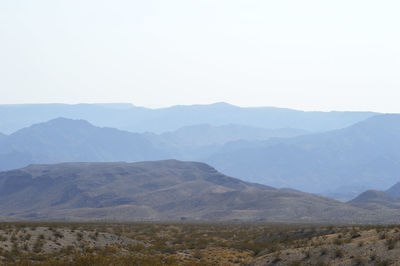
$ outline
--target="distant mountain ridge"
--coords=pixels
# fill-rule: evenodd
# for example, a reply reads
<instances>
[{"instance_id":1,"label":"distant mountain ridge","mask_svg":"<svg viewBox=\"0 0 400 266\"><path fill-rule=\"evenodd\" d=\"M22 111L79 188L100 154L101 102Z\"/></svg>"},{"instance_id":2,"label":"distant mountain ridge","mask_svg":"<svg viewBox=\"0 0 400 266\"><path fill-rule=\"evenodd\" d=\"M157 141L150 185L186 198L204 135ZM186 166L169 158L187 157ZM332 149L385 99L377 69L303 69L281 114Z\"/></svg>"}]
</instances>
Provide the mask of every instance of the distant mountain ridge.
<instances>
[{"instance_id":1,"label":"distant mountain ridge","mask_svg":"<svg viewBox=\"0 0 400 266\"><path fill-rule=\"evenodd\" d=\"M246 140L250 141L255 140L264 140L275 137L293 137L309 133L304 130L289 128L270 129L232 124L218 126L214 126L207 124L196 125L183 127L175 131L164 133L158 136L166 143L182 147L196 147L212 145L221 145L231 141Z\"/></svg>"},{"instance_id":2,"label":"distant mountain ridge","mask_svg":"<svg viewBox=\"0 0 400 266\"><path fill-rule=\"evenodd\" d=\"M379 189L384 189L399 180L400 164L400 115L394 114L387 114L373 117L346 128L318 134L312 134L285 139L272 139L267 141L230 143L210 157L202 160L228 174L247 180L265 183L278 187L291 187L310 192L319 192L338 189L345 190L345 185L353 190L357 186L361 188L367 187Z\"/></svg>"},{"instance_id":3,"label":"distant mountain ridge","mask_svg":"<svg viewBox=\"0 0 400 266\"><path fill-rule=\"evenodd\" d=\"M101 162L108 161L129 161L152 160L160 159L169 157L163 150L156 148L144 135L132 133L111 128L103 128L95 127L86 121L82 120L74 120L62 118L58 118L45 123L35 125L18 131L4 138L0 142L0 169L9 169L22 167L28 164L41 163L52 163L67 162L86 161L90 162L95 161Z\"/></svg>"},{"instance_id":4,"label":"distant mountain ridge","mask_svg":"<svg viewBox=\"0 0 400 266\"><path fill-rule=\"evenodd\" d=\"M177 221L181 220L200 221L244 221L297 222L346 222L350 223L369 222L382 222L385 217L377 216L374 212L310 194L295 191L279 190L266 186L246 182L221 174L213 168L203 163L168 160L164 161L131 163L67 163L51 165L33 165L23 168L0 173L0 216L9 219L86 221L91 220L144 221Z\"/></svg>"},{"instance_id":5,"label":"distant mountain ridge","mask_svg":"<svg viewBox=\"0 0 400 266\"><path fill-rule=\"evenodd\" d=\"M309 131L326 131L345 127L377 114L372 112L309 112L273 107L239 107L224 103L214 103L216 104L200 105L174 106L166 108L150 109L129 104L79 104L75 105L61 104L36 104L14 105L0 105L0 132L9 134L28 126L61 117L86 120L97 126L104 127L111 127L132 132L147 132L160 133L176 130L183 127L201 124L209 124L213 126L220 126L230 124L272 129L283 128L294 128Z\"/></svg>"},{"instance_id":6,"label":"distant mountain ridge","mask_svg":"<svg viewBox=\"0 0 400 266\"><path fill-rule=\"evenodd\" d=\"M0 170L5 170L22 167L34 163L53 163L86 161L90 162L135 161L166 159L174 158L181 159L194 159L212 154L216 150L223 144L228 141L244 138L257 138L266 139L279 136L295 136L305 132L301 130L291 129L276 129L272 130L235 125L229 125L218 127L207 125L201 125L183 128L177 131L165 133L160 135L148 133L133 133L112 128L103 128L97 127L84 120L75 120L64 118L57 118L44 123L36 124L18 131L8 136L0 137Z\"/></svg>"},{"instance_id":7,"label":"distant mountain ridge","mask_svg":"<svg viewBox=\"0 0 400 266\"><path fill-rule=\"evenodd\" d=\"M96 127L83 120L57 119L23 129L0 140L0 170L5 170L23 167L29 164L89 161L87 162L101 162L124 161L131 162L147 160L174 159L198 161L205 162L230 175L249 181L280 187L288 187L299 190L321 194L338 195L342 198L346 199L367 189L376 189L381 190L399 181L400 163L400 115L378 115L344 129L316 134L311 134L288 138L274 138L264 141L250 141L246 140L232 141L225 144L207 144L214 143L223 143L229 139L236 138L253 131L253 127L230 125L218 127L199 125L204 130L196 130L197 126L159 135L147 133L137 134L110 128ZM260 129L264 137L268 137L269 130ZM280 130L271 130L275 134L281 134ZM239 134L233 132L235 128L239 128ZM190 134L194 127L196 134ZM211 141L209 136L214 136Z\"/></svg>"},{"instance_id":8,"label":"distant mountain ridge","mask_svg":"<svg viewBox=\"0 0 400 266\"><path fill-rule=\"evenodd\" d=\"M400 181L398 182L385 191L387 194L395 198L400 199Z\"/></svg>"}]
</instances>

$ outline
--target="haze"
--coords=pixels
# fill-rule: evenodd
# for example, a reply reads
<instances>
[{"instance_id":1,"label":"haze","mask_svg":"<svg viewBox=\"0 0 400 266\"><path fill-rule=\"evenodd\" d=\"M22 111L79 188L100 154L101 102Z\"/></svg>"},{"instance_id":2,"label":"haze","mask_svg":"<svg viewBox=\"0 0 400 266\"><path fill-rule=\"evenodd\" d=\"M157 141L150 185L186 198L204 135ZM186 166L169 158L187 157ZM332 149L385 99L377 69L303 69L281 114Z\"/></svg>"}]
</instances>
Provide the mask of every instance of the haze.
<instances>
[{"instance_id":1,"label":"haze","mask_svg":"<svg viewBox=\"0 0 400 266\"><path fill-rule=\"evenodd\" d=\"M137 105L156 107L184 104L208 103L223 101L242 106L276 106L310 110L366 110L384 112L400 112L398 103L400 79L400 35L397 30L400 23L399 1L205 1L106 1L2 0L0 6L0 104L57 102L68 103L91 102L131 102Z\"/></svg>"}]
</instances>

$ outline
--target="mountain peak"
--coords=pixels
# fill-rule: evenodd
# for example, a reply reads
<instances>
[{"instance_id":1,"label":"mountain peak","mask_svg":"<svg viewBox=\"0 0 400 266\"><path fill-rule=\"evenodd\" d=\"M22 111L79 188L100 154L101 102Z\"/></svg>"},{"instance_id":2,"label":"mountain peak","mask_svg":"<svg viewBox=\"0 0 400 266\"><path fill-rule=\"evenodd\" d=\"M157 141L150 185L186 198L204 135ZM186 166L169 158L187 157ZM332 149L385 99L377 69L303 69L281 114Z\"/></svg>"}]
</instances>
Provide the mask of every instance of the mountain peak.
<instances>
[{"instance_id":1,"label":"mountain peak","mask_svg":"<svg viewBox=\"0 0 400 266\"><path fill-rule=\"evenodd\" d=\"M53 119L43 123L39 123L41 124L58 125L70 125L74 124L81 125L92 125L92 124L85 120L81 119L72 119L63 117L59 117L54 119Z\"/></svg>"},{"instance_id":2,"label":"mountain peak","mask_svg":"<svg viewBox=\"0 0 400 266\"><path fill-rule=\"evenodd\" d=\"M34 132L38 133L39 132L43 132L46 134L50 134L50 132L58 131L71 132L76 130L80 131L90 129L95 129L96 127L87 121L80 119L72 119L61 117L59 117L46 122L34 124L29 127L24 128L11 134L12 137L21 136L29 137Z\"/></svg>"},{"instance_id":3,"label":"mountain peak","mask_svg":"<svg viewBox=\"0 0 400 266\"><path fill-rule=\"evenodd\" d=\"M216 102L209 105L213 106L226 107L239 107L226 102Z\"/></svg>"}]
</instances>

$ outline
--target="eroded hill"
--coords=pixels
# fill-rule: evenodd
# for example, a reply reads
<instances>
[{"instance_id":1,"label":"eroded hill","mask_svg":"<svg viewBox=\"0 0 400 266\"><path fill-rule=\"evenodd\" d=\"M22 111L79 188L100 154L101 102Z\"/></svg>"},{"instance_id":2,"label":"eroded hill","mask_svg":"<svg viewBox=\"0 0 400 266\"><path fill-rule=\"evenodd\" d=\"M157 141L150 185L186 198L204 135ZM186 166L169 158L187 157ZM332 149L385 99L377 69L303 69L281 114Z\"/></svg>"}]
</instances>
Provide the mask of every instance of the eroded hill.
<instances>
[{"instance_id":1,"label":"eroded hill","mask_svg":"<svg viewBox=\"0 0 400 266\"><path fill-rule=\"evenodd\" d=\"M213 168L203 163L168 160L160 161L133 163L67 163L51 165L32 165L25 168L0 173L0 216L9 219L85 221L89 220L118 221L177 221L181 220L198 221L275 221L298 222L346 222L350 223L373 222L390 222L392 217L382 217L371 211L314 195L295 191L275 189L267 186L246 182L221 174Z\"/></svg>"}]
</instances>

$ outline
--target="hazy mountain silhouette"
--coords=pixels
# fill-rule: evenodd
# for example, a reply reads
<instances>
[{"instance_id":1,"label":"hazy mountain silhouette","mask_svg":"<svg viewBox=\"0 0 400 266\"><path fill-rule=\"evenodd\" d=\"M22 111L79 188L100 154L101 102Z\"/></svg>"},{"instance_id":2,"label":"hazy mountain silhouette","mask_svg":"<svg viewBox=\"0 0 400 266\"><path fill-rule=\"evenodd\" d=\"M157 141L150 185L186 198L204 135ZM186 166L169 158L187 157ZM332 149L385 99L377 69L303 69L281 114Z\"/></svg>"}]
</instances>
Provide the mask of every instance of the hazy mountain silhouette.
<instances>
[{"instance_id":1,"label":"hazy mountain silhouette","mask_svg":"<svg viewBox=\"0 0 400 266\"><path fill-rule=\"evenodd\" d=\"M22 167L34 163L49 163L86 161L91 162L133 161L172 159L203 161L230 175L249 181L271 185L277 187L288 187L304 191L319 193L332 192L328 195L341 195L340 198L350 197L367 189L383 189L399 181L400 161L400 115L378 115L344 129L323 133L307 135L290 138L275 138L264 141L249 141L245 140L229 142L221 146L213 143L222 143L229 139L246 136L248 138L261 136L268 137L271 132L278 135L287 131L259 129L260 134L252 135L253 128L231 125L218 127L208 126L191 127L160 135L152 134L137 134L110 128L98 128L83 120L58 119L26 128L3 138L0 142L0 169L4 170ZM190 131L197 128L205 128L201 130ZM234 128L239 128L238 134Z\"/></svg>"},{"instance_id":2,"label":"hazy mountain silhouette","mask_svg":"<svg viewBox=\"0 0 400 266\"><path fill-rule=\"evenodd\" d=\"M249 183L221 174L211 167L202 163L169 160L156 162L124 163L67 163L52 165L32 165L25 168L0 173L0 216L8 218L74 220L156 220L160 221L185 219L190 220L226 221L239 220L244 221L339 222L349 222L382 221L383 217L377 216L373 212L332 200L305 193L285 190L277 190L266 186Z\"/></svg>"},{"instance_id":3,"label":"hazy mountain silhouette","mask_svg":"<svg viewBox=\"0 0 400 266\"><path fill-rule=\"evenodd\" d=\"M387 190L385 192L395 198L400 199L400 182L397 182L396 184L391 187Z\"/></svg>"},{"instance_id":4,"label":"hazy mountain silhouette","mask_svg":"<svg viewBox=\"0 0 400 266\"><path fill-rule=\"evenodd\" d=\"M225 142L242 138L254 139L267 139L274 136L286 136L299 135L305 131L293 129L280 129L272 130L235 125L230 125L217 127L206 125L202 125L183 128L177 131L165 133L160 135L148 133L139 134L110 128L104 128L96 127L83 120L75 120L63 118L58 118L44 123L37 124L20 130L10 135L0 139L0 169L4 170L22 167L32 163L54 163L59 162L94 161L98 162L111 161L131 161L166 159L170 158L193 159L212 154Z\"/></svg>"},{"instance_id":5,"label":"hazy mountain silhouette","mask_svg":"<svg viewBox=\"0 0 400 266\"><path fill-rule=\"evenodd\" d=\"M214 126L207 124L199 124L201 125L186 126L172 132L167 132L157 136L164 142L174 146L185 147L197 147L213 145L221 145L231 141L246 140L266 140L275 137L292 137L307 134L307 131L298 129L288 128L270 129L247 126L231 124L219 126Z\"/></svg>"},{"instance_id":6,"label":"hazy mountain silhouette","mask_svg":"<svg viewBox=\"0 0 400 266\"><path fill-rule=\"evenodd\" d=\"M388 187L399 180L400 164L400 115L378 115L344 129L324 133L308 135L287 139L274 139L262 142L247 142L229 143L216 154L205 160L218 169L230 175L255 182L266 183L278 187L291 187L305 191L314 192L319 192L338 189L342 192L346 190L346 185L352 192L356 186L362 190L366 187L381 189Z\"/></svg>"},{"instance_id":7,"label":"hazy mountain silhouette","mask_svg":"<svg viewBox=\"0 0 400 266\"><path fill-rule=\"evenodd\" d=\"M169 108L151 109L136 106L129 104L79 104L75 105L55 104L0 105L0 132L8 134L30 125L43 122L60 117L75 119L84 119L97 126L103 126L116 128L133 132L147 132L160 133L177 130L182 127L200 124L208 124L216 126L235 124L272 129L283 128L296 128L308 131L326 131L346 127L376 114L371 112L307 112L282 108L268 107L261 107L243 108L224 103L214 103L216 104L202 105L174 106Z\"/></svg>"},{"instance_id":8,"label":"hazy mountain silhouette","mask_svg":"<svg viewBox=\"0 0 400 266\"><path fill-rule=\"evenodd\" d=\"M143 135L122 131L116 129L95 127L89 123L83 120L74 120L59 118L45 123L37 124L32 126L18 131L4 138L0 143L0 169L11 169L25 166L32 163L53 163L57 162L92 161L132 161L161 159L167 157L162 150L158 149Z\"/></svg>"},{"instance_id":9,"label":"hazy mountain silhouette","mask_svg":"<svg viewBox=\"0 0 400 266\"><path fill-rule=\"evenodd\" d=\"M202 124L198 125L184 127L175 131L168 132L161 134L146 133L145 135L155 146L164 150L173 158L185 160L197 160L201 158L205 158L210 156L219 150L221 146L228 142L242 140L266 140L275 137L292 137L308 133L303 130L289 128L277 129L269 129L230 124L221 126L213 126L206 124Z\"/></svg>"}]
</instances>

